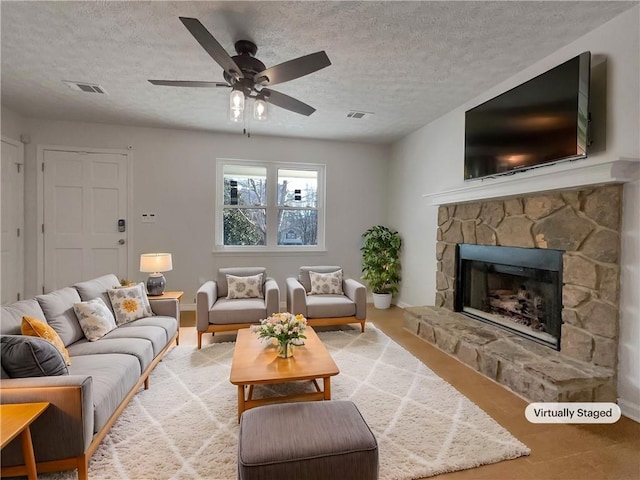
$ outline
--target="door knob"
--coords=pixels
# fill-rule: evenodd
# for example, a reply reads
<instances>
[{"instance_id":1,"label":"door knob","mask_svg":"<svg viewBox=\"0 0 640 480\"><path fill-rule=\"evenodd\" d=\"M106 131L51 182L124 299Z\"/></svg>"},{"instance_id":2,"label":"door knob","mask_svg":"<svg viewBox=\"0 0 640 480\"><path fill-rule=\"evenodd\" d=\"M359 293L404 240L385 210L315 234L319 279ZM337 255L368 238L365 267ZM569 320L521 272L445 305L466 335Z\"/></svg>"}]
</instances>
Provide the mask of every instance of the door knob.
<instances>
[{"instance_id":1,"label":"door knob","mask_svg":"<svg viewBox=\"0 0 640 480\"><path fill-rule=\"evenodd\" d=\"M125 240L123 239L121 239L117 242L121 245L124 245L125 244Z\"/></svg>"}]
</instances>

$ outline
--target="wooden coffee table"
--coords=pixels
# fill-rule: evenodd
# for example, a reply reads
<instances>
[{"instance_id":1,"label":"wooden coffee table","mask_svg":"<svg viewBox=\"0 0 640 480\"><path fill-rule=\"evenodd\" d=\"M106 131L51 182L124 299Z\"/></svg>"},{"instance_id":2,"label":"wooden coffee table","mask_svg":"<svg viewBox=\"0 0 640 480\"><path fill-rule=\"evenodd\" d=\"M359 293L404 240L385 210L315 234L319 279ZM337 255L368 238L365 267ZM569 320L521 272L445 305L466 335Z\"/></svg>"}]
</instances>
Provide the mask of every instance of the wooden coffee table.
<instances>
[{"instance_id":1,"label":"wooden coffee table","mask_svg":"<svg viewBox=\"0 0 640 480\"><path fill-rule=\"evenodd\" d=\"M238 421L244 411L254 407L271 403L306 400L331 400L330 377L338 374L339 370L333 359L312 328L307 326L305 345L295 347L293 356L287 359L278 357L276 347L271 345L268 340L260 340L257 333L253 333L248 328L239 330L237 336L230 374L230 382L238 387ZM252 399L253 385L266 384L274 384L306 380L312 381L316 391L291 395L256 399ZM317 379L323 379L323 390L319 387ZM248 394L244 391L248 388Z\"/></svg>"}]
</instances>

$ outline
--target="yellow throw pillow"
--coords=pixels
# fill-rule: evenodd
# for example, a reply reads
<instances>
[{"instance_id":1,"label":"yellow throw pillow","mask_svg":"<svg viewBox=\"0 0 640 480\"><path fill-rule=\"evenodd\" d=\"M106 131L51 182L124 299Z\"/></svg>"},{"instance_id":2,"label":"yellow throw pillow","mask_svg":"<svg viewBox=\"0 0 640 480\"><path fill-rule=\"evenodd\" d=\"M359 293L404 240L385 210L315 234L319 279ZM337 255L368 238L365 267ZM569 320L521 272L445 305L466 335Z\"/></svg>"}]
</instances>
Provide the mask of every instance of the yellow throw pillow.
<instances>
[{"instance_id":1,"label":"yellow throw pillow","mask_svg":"<svg viewBox=\"0 0 640 480\"><path fill-rule=\"evenodd\" d=\"M69 354L57 332L50 326L44 322L33 317L23 316L21 327L21 332L23 335L30 336L39 337L46 340L58 349L63 356L67 365L71 365L71 360Z\"/></svg>"}]
</instances>

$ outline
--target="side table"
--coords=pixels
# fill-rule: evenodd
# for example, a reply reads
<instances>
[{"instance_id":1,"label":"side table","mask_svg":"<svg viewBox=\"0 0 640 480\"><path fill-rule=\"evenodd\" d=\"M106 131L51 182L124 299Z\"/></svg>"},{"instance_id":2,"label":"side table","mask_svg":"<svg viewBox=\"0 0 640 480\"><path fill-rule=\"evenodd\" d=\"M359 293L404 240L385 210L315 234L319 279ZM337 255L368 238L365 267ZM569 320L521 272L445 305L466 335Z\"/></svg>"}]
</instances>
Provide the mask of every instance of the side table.
<instances>
[{"instance_id":1,"label":"side table","mask_svg":"<svg viewBox=\"0 0 640 480\"><path fill-rule=\"evenodd\" d=\"M179 303L184 293L183 291L165 291L163 294L159 295L149 295L149 298L154 300L159 299L177 299Z\"/></svg>"},{"instance_id":2,"label":"side table","mask_svg":"<svg viewBox=\"0 0 640 480\"><path fill-rule=\"evenodd\" d=\"M10 404L4 404L0 405L0 416L1 420L0 425L1 449L7 445L16 437L20 434L23 454L26 469L29 480L37 480L37 472L34 451L30 431L30 425L51 405L47 402L42 402L38 403Z\"/></svg>"}]
</instances>

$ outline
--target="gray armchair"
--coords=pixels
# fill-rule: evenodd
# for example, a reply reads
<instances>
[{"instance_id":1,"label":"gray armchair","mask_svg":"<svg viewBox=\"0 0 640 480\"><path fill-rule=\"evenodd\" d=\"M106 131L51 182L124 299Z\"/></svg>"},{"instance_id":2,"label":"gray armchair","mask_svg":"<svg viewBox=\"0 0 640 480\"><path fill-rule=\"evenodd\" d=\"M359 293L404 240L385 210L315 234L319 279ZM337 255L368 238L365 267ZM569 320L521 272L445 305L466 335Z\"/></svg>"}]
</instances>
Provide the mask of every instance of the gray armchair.
<instances>
[{"instance_id":1,"label":"gray armchair","mask_svg":"<svg viewBox=\"0 0 640 480\"><path fill-rule=\"evenodd\" d=\"M216 280L207 281L198 289L196 297L196 325L198 336L198 349L201 349L201 341L203 333L211 333L236 330L249 327L270 315L279 311L280 294L278 285L274 279L267 277L266 268L260 267L239 267L235 268L223 268L219 269ZM263 297L253 296L249 298L232 298L236 293L232 284L231 295L227 275L235 277L252 277L262 273L262 282L259 289Z\"/></svg>"},{"instance_id":2,"label":"gray armchair","mask_svg":"<svg viewBox=\"0 0 640 480\"><path fill-rule=\"evenodd\" d=\"M335 272L342 269L338 266L302 266L298 278L291 277L286 279L286 289L287 311L294 314L301 314L306 317L310 326L318 326L360 323L362 332L364 332L366 319L366 287L357 281L349 278L343 278L342 283L343 294L310 294L312 289L310 272L315 272L323 274Z\"/></svg>"}]
</instances>

